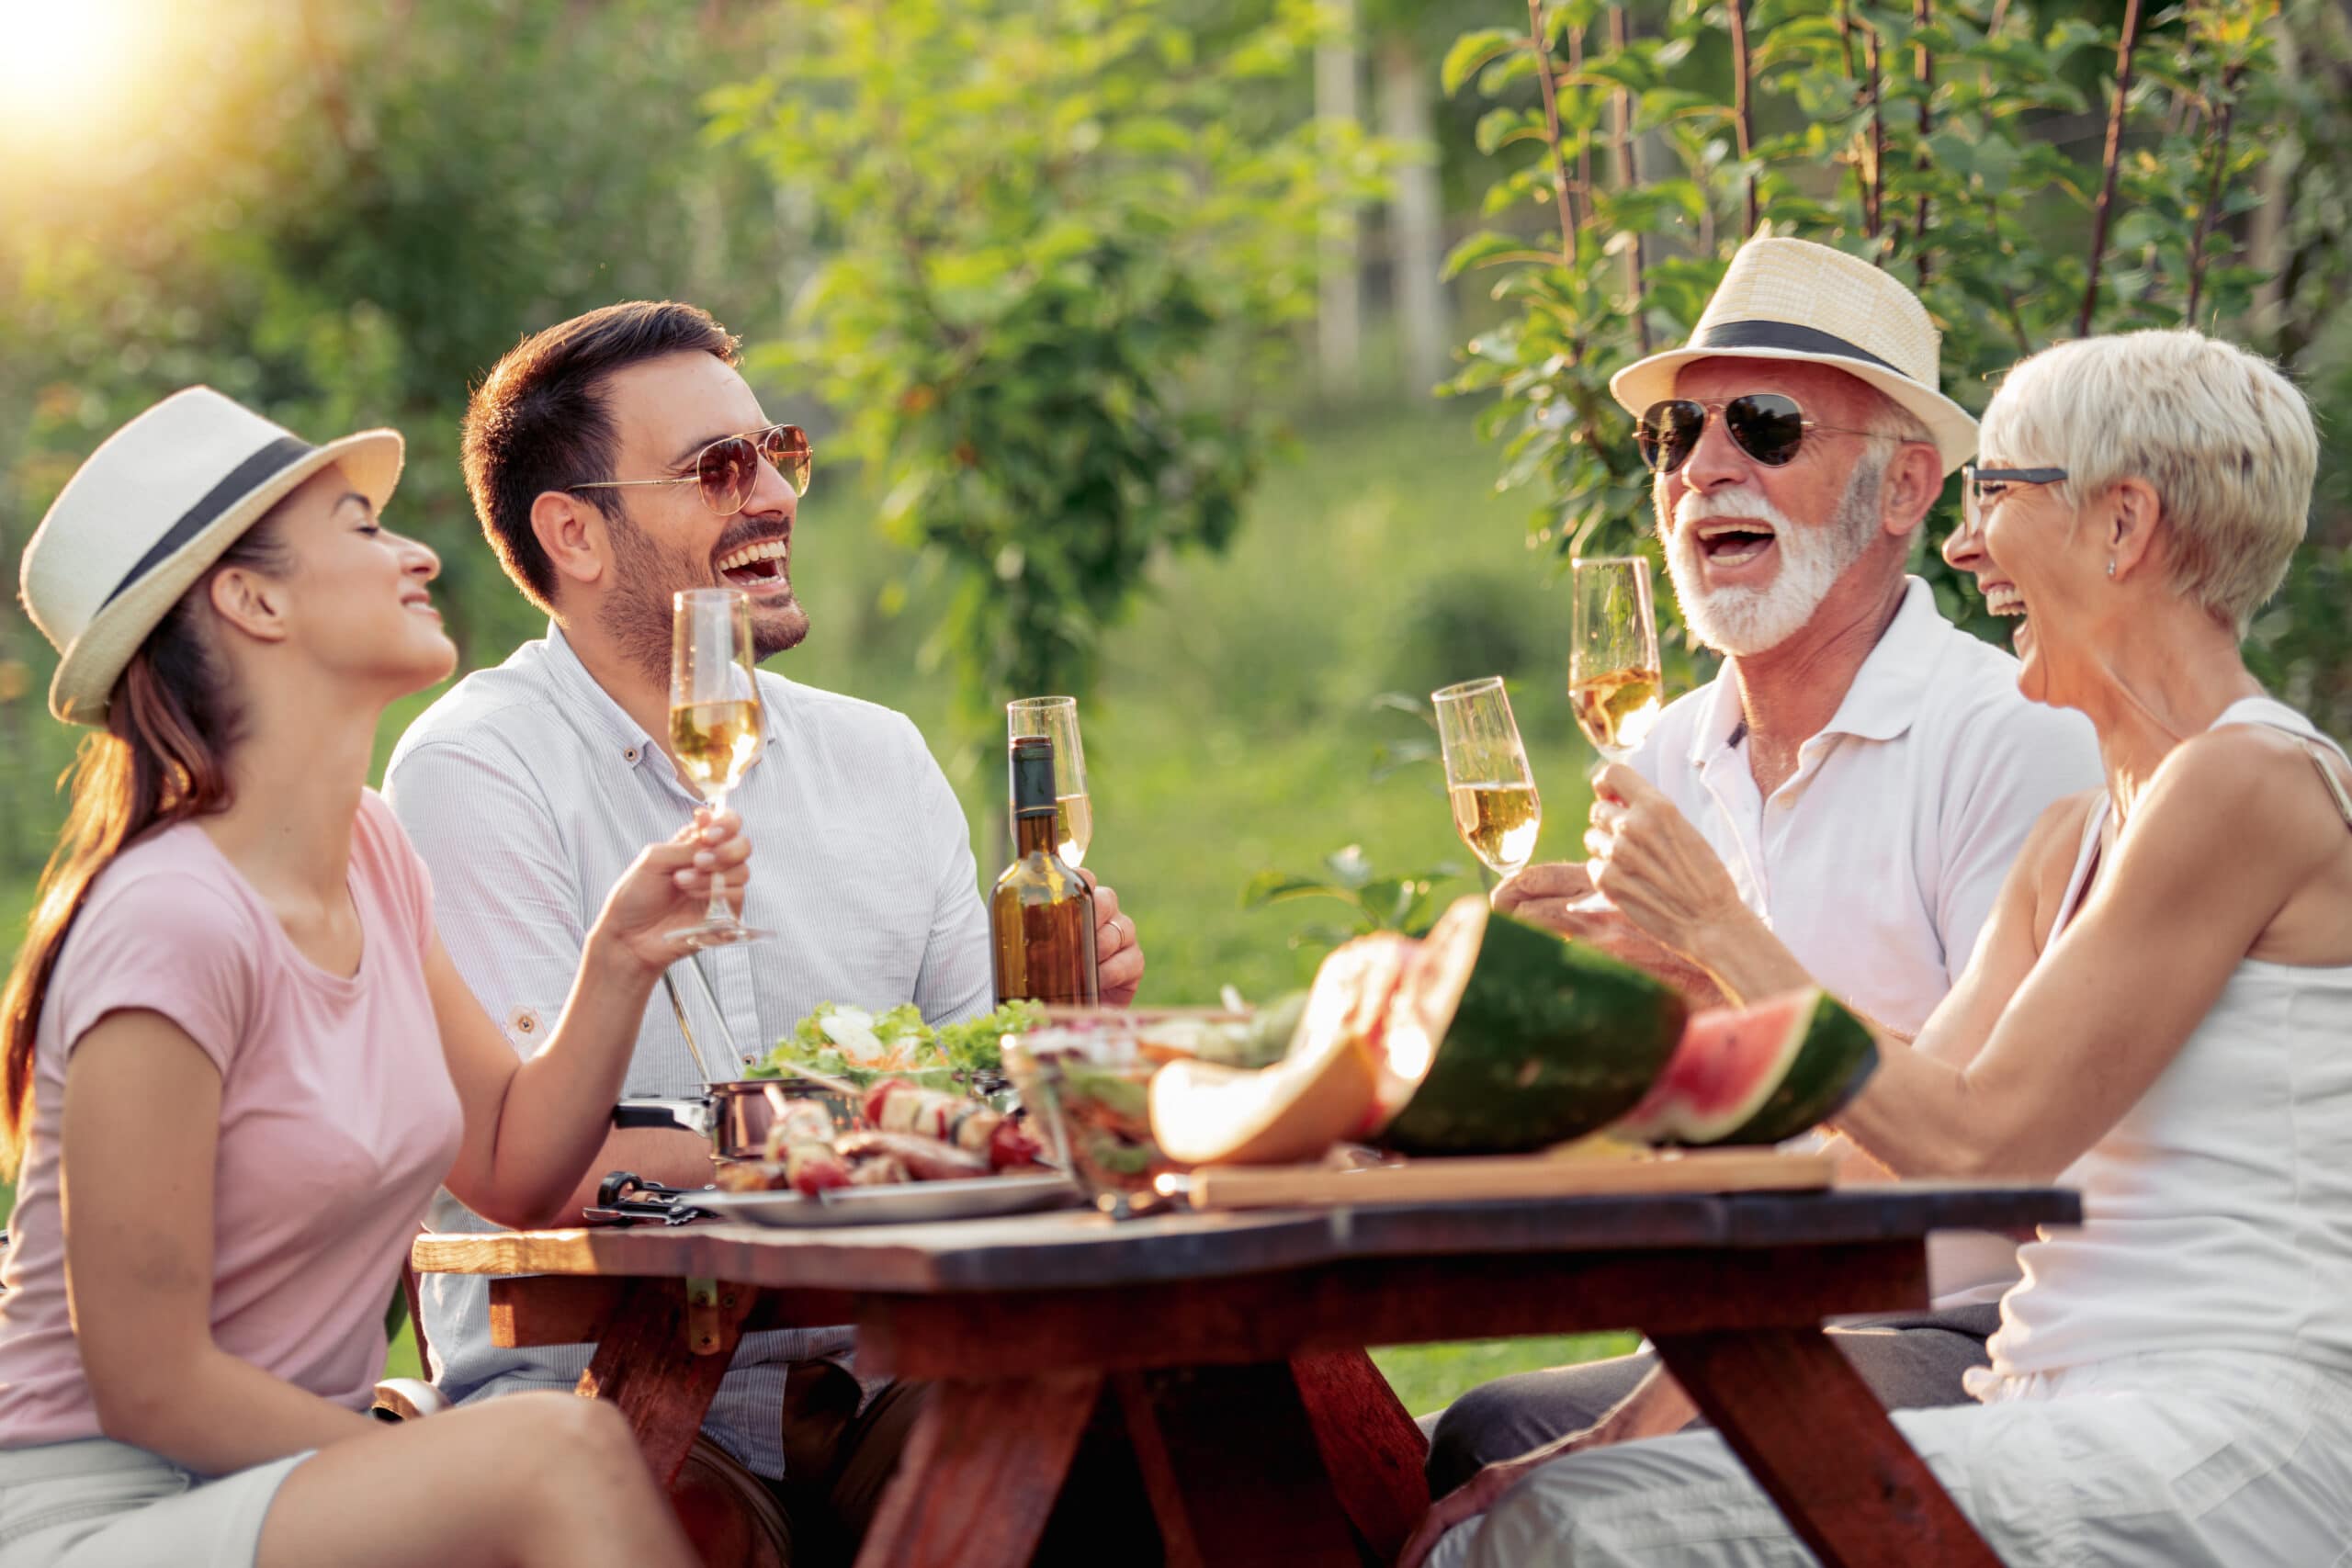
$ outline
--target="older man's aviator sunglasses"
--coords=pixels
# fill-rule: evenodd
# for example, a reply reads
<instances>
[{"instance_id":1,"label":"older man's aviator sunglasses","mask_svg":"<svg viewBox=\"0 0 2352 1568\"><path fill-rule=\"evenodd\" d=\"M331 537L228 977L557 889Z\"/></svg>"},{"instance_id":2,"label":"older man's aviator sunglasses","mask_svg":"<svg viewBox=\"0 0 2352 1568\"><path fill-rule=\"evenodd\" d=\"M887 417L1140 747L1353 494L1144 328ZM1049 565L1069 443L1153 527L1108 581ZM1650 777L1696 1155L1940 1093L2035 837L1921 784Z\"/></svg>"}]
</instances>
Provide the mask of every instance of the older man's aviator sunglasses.
<instances>
[{"instance_id":1,"label":"older man's aviator sunglasses","mask_svg":"<svg viewBox=\"0 0 2352 1568\"><path fill-rule=\"evenodd\" d=\"M731 516L743 509L757 485L760 461L763 458L776 468L797 495L806 495L811 477L812 451L806 432L797 425L778 424L762 430L722 437L705 446L695 457L693 474L660 479L586 482L565 487L569 491L698 483L703 502L719 516Z\"/></svg>"},{"instance_id":2,"label":"older man's aviator sunglasses","mask_svg":"<svg viewBox=\"0 0 2352 1568\"><path fill-rule=\"evenodd\" d=\"M1754 393L1716 403L1679 398L1653 403L1640 417L1634 436L1644 463L1653 473L1671 474L1684 465L1701 440L1710 413L1720 409L1725 430L1738 448L1757 462L1769 467L1785 466L1795 458L1808 433L1818 430L1872 436L1885 434L1824 424L1806 418L1800 405L1792 398L1777 393Z\"/></svg>"}]
</instances>

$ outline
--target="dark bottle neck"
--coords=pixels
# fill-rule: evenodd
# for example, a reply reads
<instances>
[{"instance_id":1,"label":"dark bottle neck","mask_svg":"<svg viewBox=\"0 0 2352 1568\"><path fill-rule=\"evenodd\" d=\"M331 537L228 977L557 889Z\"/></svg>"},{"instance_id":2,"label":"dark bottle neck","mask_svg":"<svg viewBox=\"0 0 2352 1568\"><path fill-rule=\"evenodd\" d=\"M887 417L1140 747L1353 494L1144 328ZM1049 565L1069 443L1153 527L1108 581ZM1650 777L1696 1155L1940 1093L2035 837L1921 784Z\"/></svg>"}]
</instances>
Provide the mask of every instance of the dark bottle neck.
<instances>
[{"instance_id":1,"label":"dark bottle neck","mask_svg":"<svg viewBox=\"0 0 2352 1568\"><path fill-rule=\"evenodd\" d=\"M1032 810L1015 818L1016 850L1023 858L1034 853L1057 853L1058 840L1057 810L1050 807L1042 810Z\"/></svg>"}]
</instances>

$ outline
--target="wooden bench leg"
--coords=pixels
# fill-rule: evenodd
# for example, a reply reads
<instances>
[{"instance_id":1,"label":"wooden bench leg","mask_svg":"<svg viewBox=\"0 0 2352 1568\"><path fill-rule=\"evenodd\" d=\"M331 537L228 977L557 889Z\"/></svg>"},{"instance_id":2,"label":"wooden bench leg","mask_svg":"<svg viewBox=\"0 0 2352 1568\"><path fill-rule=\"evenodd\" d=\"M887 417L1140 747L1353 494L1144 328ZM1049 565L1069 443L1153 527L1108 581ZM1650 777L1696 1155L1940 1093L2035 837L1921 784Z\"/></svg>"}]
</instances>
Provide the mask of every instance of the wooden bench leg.
<instances>
[{"instance_id":1,"label":"wooden bench leg","mask_svg":"<svg viewBox=\"0 0 2352 1568\"><path fill-rule=\"evenodd\" d=\"M1166 1568L1360 1568L1355 1537L1321 1461L1315 1435L1290 1369L1280 1362L1256 1365L1120 1373L1114 1382L1165 1546Z\"/></svg>"},{"instance_id":2,"label":"wooden bench leg","mask_svg":"<svg viewBox=\"0 0 2352 1568\"><path fill-rule=\"evenodd\" d=\"M1023 1568L1033 1555L1103 1386L1101 1371L1081 1371L989 1382L944 1381L934 1385L856 1560L857 1568Z\"/></svg>"},{"instance_id":3,"label":"wooden bench leg","mask_svg":"<svg viewBox=\"0 0 2352 1568\"><path fill-rule=\"evenodd\" d=\"M1816 1327L1652 1336L1661 1359L1826 1568L2001 1568L1997 1559L1888 1417L1868 1386Z\"/></svg>"},{"instance_id":4,"label":"wooden bench leg","mask_svg":"<svg viewBox=\"0 0 2352 1568\"><path fill-rule=\"evenodd\" d=\"M1301 1354L1289 1362L1309 1425L1341 1506L1373 1555L1385 1562L1393 1562L1428 1507L1426 1438L1366 1352L1357 1349Z\"/></svg>"},{"instance_id":5,"label":"wooden bench leg","mask_svg":"<svg viewBox=\"0 0 2352 1568\"><path fill-rule=\"evenodd\" d=\"M613 1401L626 1416L659 1486L671 1487L725 1375L757 1293L752 1287L721 1285L716 1312L701 1324L718 1336L707 1351L698 1354L689 1342L687 1295L684 1280L644 1277L631 1280L574 1392L582 1396Z\"/></svg>"}]
</instances>

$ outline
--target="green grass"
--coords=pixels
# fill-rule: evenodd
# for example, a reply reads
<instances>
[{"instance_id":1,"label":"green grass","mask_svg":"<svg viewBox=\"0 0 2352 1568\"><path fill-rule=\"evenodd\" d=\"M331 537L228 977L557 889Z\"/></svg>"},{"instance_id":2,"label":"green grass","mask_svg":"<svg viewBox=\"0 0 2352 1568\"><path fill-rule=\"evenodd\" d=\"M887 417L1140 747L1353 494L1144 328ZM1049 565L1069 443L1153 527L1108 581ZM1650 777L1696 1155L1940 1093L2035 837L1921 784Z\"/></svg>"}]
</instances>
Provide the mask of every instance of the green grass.
<instances>
[{"instance_id":1,"label":"green grass","mask_svg":"<svg viewBox=\"0 0 2352 1568\"><path fill-rule=\"evenodd\" d=\"M1478 1341L1398 1348L1375 1351L1373 1358L1408 1410L1417 1416L1434 1413L1465 1390L1502 1376L1540 1368L1567 1365L1630 1353L1639 1342L1633 1333L1610 1333Z\"/></svg>"},{"instance_id":2,"label":"green grass","mask_svg":"<svg viewBox=\"0 0 2352 1568\"><path fill-rule=\"evenodd\" d=\"M1591 756L1576 737L1564 697L1568 604L1527 549L1523 504L1491 493L1497 459L1455 410L1358 417L1317 433L1265 478L1231 551L1159 562L1143 600L1105 642L1103 682L1082 704L1097 829L1087 864L1115 887L1138 923L1150 964L1142 998L1170 1004L1212 1000L1225 983L1261 999L1306 981L1321 951L1297 933L1341 909L1317 900L1245 911L1239 891L1261 869L1311 873L1327 853L1357 843L1383 871L1418 870L1448 861L1462 868L1448 892L1478 891L1475 863L1454 837L1434 764L1412 765L1374 783L1375 756L1383 746L1431 739L1424 722L1373 705L1386 691L1422 700L1440 684L1488 673L1507 676L1546 807L1539 855L1578 856ZM959 728L947 672L927 665L923 652L944 587L867 525L874 498L847 488L812 493L796 537L795 571L815 627L808 643L772 666L804 682L861 695L906 711L924 731L967 807L983 877L1003 864L1001 730ZM1621 1349L1606 1336L1384 1350L1379 1362L1417 1414L1491 1376ZM30 879L0 885L0 914L16 925L29 899ZM429 693L388 714L378 757L426 701ZM395 1363L413 1366L413 1340L394 1346Z\"/></svg>"}]
</instances>

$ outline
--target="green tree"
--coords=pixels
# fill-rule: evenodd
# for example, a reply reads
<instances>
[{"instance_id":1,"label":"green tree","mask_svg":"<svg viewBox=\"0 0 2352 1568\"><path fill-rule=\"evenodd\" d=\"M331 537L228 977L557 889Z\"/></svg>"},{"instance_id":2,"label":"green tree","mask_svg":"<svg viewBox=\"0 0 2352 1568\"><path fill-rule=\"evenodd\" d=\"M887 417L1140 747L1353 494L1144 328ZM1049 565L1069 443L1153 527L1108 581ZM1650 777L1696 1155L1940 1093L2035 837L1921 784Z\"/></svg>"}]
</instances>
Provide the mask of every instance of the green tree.
<instances>
[{"instance_id":1,"label":"green tree","mask_svg":"<svg viewBox=\"0 0 2352 1568\"><path fill-rule=\"evenodd\" d=\"M1315 220L1334 189L1376 190L1380 153L1370 141L1319 138L1284 93L1315 38L1312 12L1286 0L1273 18L1210 51L1155 0L828 0L780 7L777 23L793 39L771 75L711 96L715 132L749 142L790 199L820 217L830 254L801 291L788 336L754 357L760 370L803 377L842 417L853 452L890 479L882 520L901 539L946 561L957 585L930 649L951 663L973 719L1012 694L1086 690L1102 631L1122 615L1157 551L1224 544L1274 433L1257 400L1284 346L1280 330L1312 310Z\"/></svg>"},{"instance_id":2,"label":"green tree","mask_svg":"<svg viewBox=\"0 0 2352 1568\"><path fill-rule=\"evenodd\" d=\"M71 469L110 429L160 395L207 381L309 434L389 423L406 434L410 457L392 523L435 546L445 562L437 594L469 660L495 659L538 623L482 547L458 475L456 433L469 385L517 336L582 310L631 295L692 297L754 333L782 315L774 279L793 247L759 172L703 146L699 91L741 56L750 24L716 5L687 17L662 0L559 8L511 0L410 0L392 7L347 7L309 3L155 8L147 47L164 65L157 100L121 103L119 138L41 156L0 143L0 548L11 563ZM0 615L0 872L21 874L44 852L59 807L51 791L74 739L40 712L52 656L27 621Z\"/></svg>"},{"instance_id":3,"label":"green tree","mask_svg":"<svg viewBox=\"0 0 2352 1568\"><path fill-rule=\"evenodd\" d=\"M2312 344L2346 282L2342 168L2325 166L2346 135L2340 21L2323 6L2194 0L2150 18L2131 0L2114 28L2071 6L1952 0L1677 0L1636 17L1600 0L1529 0L1523 17L1461 37L1445 62L1444 86L1492 100L1477 136L1500 166L1485 203L1497 225L1456 247L1450 266L1488 272L1508 315L1471 342L1453 391L1494 394L1487 428L1505 443L1503 480L1536 496L1530 528L1558 555L1647 547L1647 480L1606 381L1624 363L1687 335L1734 248L1751 232L1795 233L1870 257L1917 288L1943 335L1944 390L1980 410L1999 370L2043 345L2086 332L2194 322L2239 332L2290 355ZM2254 654L2272 677L2310 701L2342 661L2345 624L2339 612L2258 627ZM2313 610L2342 599L2343 542L2324 517L2288 604ZM2293 158L2315 187L2293 221L2261 231L2253 217ZM1973 592L1928 553L1920 562L1948 614L1991 630ZM2282 38L2300 48L2301 73L2278 69ZM2267 323L2252 320L2266 284Z\"/></svg>"}]
</instances>

